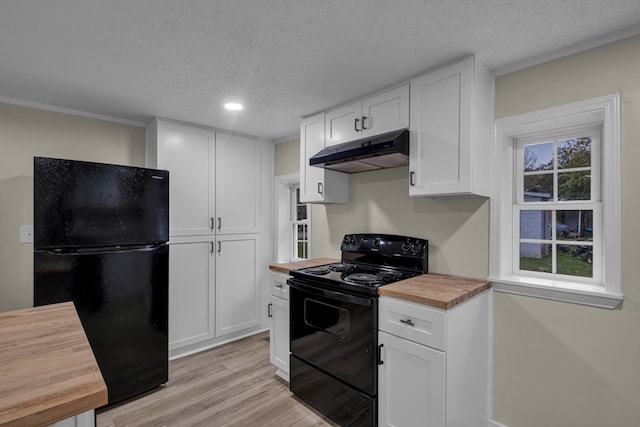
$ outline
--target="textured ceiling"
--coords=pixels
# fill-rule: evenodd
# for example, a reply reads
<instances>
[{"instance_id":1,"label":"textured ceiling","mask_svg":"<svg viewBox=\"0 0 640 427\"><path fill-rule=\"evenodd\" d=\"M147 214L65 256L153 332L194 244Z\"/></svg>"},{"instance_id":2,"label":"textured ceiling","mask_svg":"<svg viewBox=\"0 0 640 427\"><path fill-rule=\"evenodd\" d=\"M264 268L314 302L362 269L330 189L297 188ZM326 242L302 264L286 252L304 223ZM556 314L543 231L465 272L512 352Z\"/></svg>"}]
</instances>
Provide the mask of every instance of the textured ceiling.
<instances>
[{"instance_id":1,"label":"textured ceiling","mask_svg":"<svg viewBox=\"0 0 640 427\"><path fill-rule=\"evenodd\" d=\"M292 137L297 133L300 118L357 98L402 81L440 64L473 53L493 70L613 34L630 35L640 33L640 1L634 0L221 0L1 0L0 5L0 97L48 105L142 122L156 116L191 122L276 140ZM235 99L245 104L245 110L233 113L224 110L221 103Z\"/></svg>"}]
</instances>

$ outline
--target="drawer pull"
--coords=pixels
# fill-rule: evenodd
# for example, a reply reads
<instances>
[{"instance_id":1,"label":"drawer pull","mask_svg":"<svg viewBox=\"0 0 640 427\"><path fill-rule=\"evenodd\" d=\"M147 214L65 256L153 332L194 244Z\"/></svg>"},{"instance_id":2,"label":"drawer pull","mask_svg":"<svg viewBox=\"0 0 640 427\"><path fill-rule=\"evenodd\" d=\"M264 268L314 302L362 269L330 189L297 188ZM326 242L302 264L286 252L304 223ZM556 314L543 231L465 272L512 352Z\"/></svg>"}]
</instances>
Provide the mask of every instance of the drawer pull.
<instances>
[{"instance_id":1,"label":"drawer pull","mask_svg":"<svg viewBox=\"0 0 640 427\"><path fill-rule=\"evenodd\" d=\"M400 322L409 326L415 326L411 319L400 319Z\"/></svg>"},{"instance_id":2,"label":"drawer pull","mask_svg":"<svg viewBox=\"0 0 640 427\"><path fill-rule=\"evenodd\" d=\"M281 283L276 282L275 285L275 287L281 289L283 288L283 284Z\"/></svg>"}]
</instances>

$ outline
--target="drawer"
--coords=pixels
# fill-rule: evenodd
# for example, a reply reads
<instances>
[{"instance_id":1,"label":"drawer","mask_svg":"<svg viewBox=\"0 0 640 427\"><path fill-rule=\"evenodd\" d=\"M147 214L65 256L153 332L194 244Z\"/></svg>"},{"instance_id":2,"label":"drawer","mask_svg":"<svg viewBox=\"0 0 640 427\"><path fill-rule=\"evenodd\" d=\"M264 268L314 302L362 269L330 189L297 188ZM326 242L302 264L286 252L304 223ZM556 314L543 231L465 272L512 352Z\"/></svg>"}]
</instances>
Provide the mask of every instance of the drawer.
<instances>
[{"instance_id":1,"label":"drawer","mask_svg":"<svg viewBox=\"0 0 640 427\"><path fill-rule=\"evenodd\" d=\"M380 297L379 302L379 330L437 349L445 351L446 342L445 335L445 318L446 314L444 311L432 308L427 306L388 297Z\"/></svg>"},{"instance_id":2,"label":"drawer","mask_svg":"<svg viewBox=\"0 0 640 427\"><path fill-rule=\"evenodd\" d=\"M270 271L270 295L278 297L289 301L289 286L287 283L287 279L291 277L286 274Z\"/></svg>"}]
</instances>

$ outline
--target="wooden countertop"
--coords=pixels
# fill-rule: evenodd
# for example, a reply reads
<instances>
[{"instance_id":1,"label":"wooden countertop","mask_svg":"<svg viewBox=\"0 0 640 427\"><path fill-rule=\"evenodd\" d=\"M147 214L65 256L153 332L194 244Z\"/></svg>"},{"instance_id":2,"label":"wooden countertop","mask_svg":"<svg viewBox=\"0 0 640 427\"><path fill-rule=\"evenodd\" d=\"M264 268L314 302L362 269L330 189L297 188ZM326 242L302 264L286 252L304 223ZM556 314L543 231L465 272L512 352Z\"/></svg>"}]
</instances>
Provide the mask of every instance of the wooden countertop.
<instances>
[{"instance_id":1,"label":"wooden countertop","mask_svg":"<svg viewBox=\"0 0 640 427\"><path fill-rule=\"evenodd\" d=\"M32 308L0 313L0 426L45 426L107 404L107 389L73 303L67 302Z\"/></svg>"},{"instance_id":2,"label":"wooden countertop","mask_svg":"<svg viewBox=\"0 0 640 427\"><path fill-rule=\"evenodd\" d=\"M377 292L381 295L388 296L438 308L445 309L449 309L482 292L490 288L491 284L486 281L432 273L423 275L380 287Z\"/></svg>"},{"instance_id":3,"label":"wooden countertop","mask_svg":"<svg viewBox=\"0 0 640 427\"><path fill-rule=\"evenodd\" d=\"M272 264L269 266L270 270L286 274L288 274L291 270L316 266L333 263L339 262L339 259L323 258L316 258L314 259L294 262L288 263L282 263Z\"/></svg>"}]
</instances>

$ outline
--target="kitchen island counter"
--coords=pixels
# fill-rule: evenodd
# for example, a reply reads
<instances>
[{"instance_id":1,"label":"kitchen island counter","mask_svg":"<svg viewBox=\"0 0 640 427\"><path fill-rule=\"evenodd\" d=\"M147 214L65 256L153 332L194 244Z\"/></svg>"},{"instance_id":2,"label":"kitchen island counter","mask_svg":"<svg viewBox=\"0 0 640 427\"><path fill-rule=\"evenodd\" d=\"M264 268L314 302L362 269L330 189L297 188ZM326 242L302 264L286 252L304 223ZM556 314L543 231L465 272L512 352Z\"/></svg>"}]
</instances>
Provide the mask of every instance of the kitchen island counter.
<instances>
[{"instance_id":1,"label":"kitchen island counter","mask_svg":"<svg viewBox=\"0 0 640 427\"><path fill-rule=\"evenodd\" d=\"M52 424L107 404L107 389L73 303L67 302L26 309L0 313L0 426L39 426Z\"/></svg>"},{"instance_id":2,"label":"kitchen island counter","mask_svg":"<svg viewBox=\"0 0 640 427\"><path fill-rule=\"evenodd\" d=\"M381 295L409 301L425 305L447 310L491 288L491 284L485 280L472 279L455 276L432 273L430 273L397 282L378 288L378 293Z\"/></svg>"}]
</instances>

